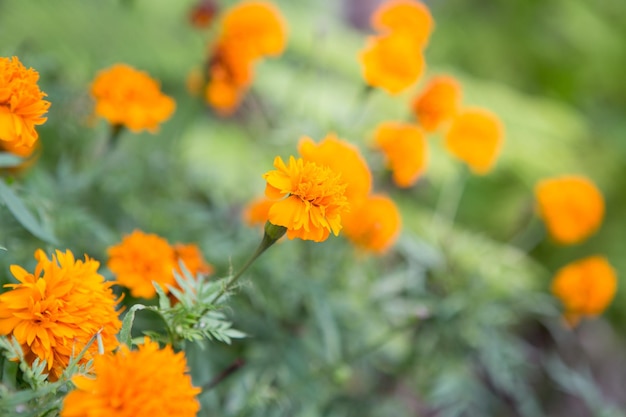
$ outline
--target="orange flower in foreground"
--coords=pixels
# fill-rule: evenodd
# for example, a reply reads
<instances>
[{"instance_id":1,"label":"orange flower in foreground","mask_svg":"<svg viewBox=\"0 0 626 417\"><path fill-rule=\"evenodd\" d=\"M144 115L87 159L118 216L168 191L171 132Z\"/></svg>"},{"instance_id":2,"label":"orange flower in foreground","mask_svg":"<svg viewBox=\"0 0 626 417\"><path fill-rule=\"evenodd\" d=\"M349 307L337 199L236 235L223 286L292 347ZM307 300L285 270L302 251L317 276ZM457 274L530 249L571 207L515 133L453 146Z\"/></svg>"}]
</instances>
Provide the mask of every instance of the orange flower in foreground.
<instances>
[{"instance_id":1,"label":"orange flower in foreground","mask_svg":"<svg viewBox=\"0 0 626 417\"><path fill-rule=\"evenodd\" d=\"M433 132L442 124L452 119L457 113L459 109L461 100L461 86L455 79L449 76L440 76L432 79L425 87L421 94L415 98L412 105L413 111L423 129L428 132Z\"/></svg>"},{"instance_id":2,"label":"orange flower in foreground","mask_svg":"<svg viewBox=\"0 0 626 417\"><path fill-rule=\"evenodd\" d=\"M617 288L617 275L605 257L597 256L592 256L569 264L557 272L551 285L552 293L561 300L565 308L564 317L570 325L576 325L583 316L595 316L600 314L606 309L613 299Z\"/></svg>"},{"instance_id":3,"label":"orange flower in foreground","mask_svg":"<svg viewBox=\"0 0 626 417\"><path fill-rule=\"evenodd\" d=\"M341 228L341 216L348 208L347 198L344 194L347 186L341 179L341 175L326 166L321 166L309 161L305 161L301 158L296 160L292 155L287 166L280 157L276 157L274 161L275 170L267 172L263 177L267 182L265 193L267 197L276 201L269 210L269 223L287 228L287 235L289 239L299 238L304 240L323 241L328 237L331 231L337 236Z\"/></svg>"},{"instance_id":4,"label":"orange flower in foreground","mask_svg":"<svg viewBox=\"0 0 626 417\"><path fill-rule=\"evenodd\" d=\"M115 276L118 283L130 289L131 293L134 297L152 298L157 294L152 282L157 282L167 293L169 285L174 285L175 281L173 271L177 266L176 253L166 240L154 234L147 234L136 229L133 233L124 237L121 243L108 248L109 259L107 265Z\"/></svg>"},{"instance_id":5,"label":"orange flower in foreground","mask_svg":"<svg viewBox=\"0 0 626 417\"><path fill-rule=\"evenodd\" d=\"M229 41L236 41L239 47L246 49L245 53L249 59L254 60L264 56L276 56L281 54L285 48L287 35L286 24L279 10L272 3L260 1L248 1L239 4L230 9L223 18L223 30L220 38Z\"/></svg>"},{"instance_id":6,"label":"orange flower in foreground","mask_svg":"<svg viewBox=\"0 0 626 417\"><path fill-rule=\"evenodd\" d=\"M365 203L353 210L347 213L342 217L345 236L358 247L370 251L381 253L387 250L396 240L401 229L401 218L397 207L393 201L386 196L378 195L369 196Z\"/></svg>"},{"instance_id":7,"label":"orange flower in foreground","mask_svg":"<svg viewBox=\"0 0 626 417\"><path fill-rule=\"evenodd\" d=\"M419 45L410 36L406 36L403 32L396 32L373 37L369 37L365 49L361 52L359 57L362 65L364 79L369 86L381 88L391 94L397 94L416 83L422 74L425 66L422 50Z\"/></svg>"},{"instance_id":8,"label":"orange flower in foreground","mask_svg":"<svg viewBox=\"0 0 626 417\"><path fill-rule=\"evenodd\" d=\"M85 260L76 260L69 250L64 253L59 251L49 260L42 250L37 250L34 255L38 262L34 273L30 273L17 265L11 265L11 272L20 283L6 285L10 290L0 295L0 334L13 336L21 345L26 358L30 363L37 358L46 361L50 380L56 380L67 366L71 357L77 355L95 335L99 332L105 352L113 351L118 345L116 337L121 325L116 308L118 301L110 288L112 283L106 282L103 276L98 273L99 262L85 256ZM93 342L79 362L83 364L97 356L99 343Z\"/></svg>"},{"instance_id":9,"label":"orange flower in foreground","mask_svg":"<svg viewBox=\"0 0 626 417\"><path fill-rule=\"evenodd\" d=\"M176 243L173 247L176 260L177 260L176 271L182 275L182 273L177 262L182 261L189 272L194 276L199 274L208 275L213 272L213 266L206 262L202 253L197 245L193 244Z\"/></svg>"},{"instance_id":10,"label":"orange flower in foreground","mask_svg":"<svg viewBox=\"0 0 626 417\"><path fill-rule=\"evenodd\" d=\"M375 147L381 150L386 157L388 167L391 169L394 183L400 187L410 187L417 181L419 177L426 169L428 157L428 150L426 140L422 131L418 126L406 123L392 122L386 122L379 125L375 133Z\"/></svg>"},{"instance_id":11,"label":"orange flower in foreground","mask_svg":"<svg viewBox=\"0 0 626 417\"><path fill-rule=\"evenodd\" d=\"M582 176L564 176L540 181L535 188L535 194L537 201L538 214L542 218L551 237L556 241L563 244L574 244L583 241L597 230L602 222L605 209L603 196L592 181Z\"/></svg>"},{"instance_id":12,"label":"orange flower in foreground","mask_svg":"<svg viewBox=\"0 0 626 417\"><path fill-rule=\"evenodd\" d=\"M313 162L321 166L327 166L332 170L340 174L342 179L347 185L345 194L351 206L361 204L367 197L372 187L372 176L366 162L360 153L357 147L345 141L340 139L334 134L328 134L318 145L310 137L303 137L300 141L297 149L304 160Z\"/></svg>"},{"instance_id":13,"label":"orange flower in foreground","mask_svg":"<svg viewBox=\"0 0 626 417\"><path fill-rule=\"evenodd\" d=\"M127 65L117 64L107 69L100 71L96 77L91 87L91 94L96 101L95 110L96 115L104 118L112 125L122 125L134 132L138 132L145 129L154 132L158 130L159 124L169 119L175 108L175 101L161 92L158 82L150 77L146 72L139 71Z\"/></svg>"},{"instance_id":14,"label":"orange flower in foreground","mask_svg":"<svg viewBox=\"0 0 626 417\"><path fill-rule=\"evenodd\" d=\"M477 174L485 174L489 172L495 163L503 142L504 134L503 126L495 114L481 108L471 108L463 111L454 118L451 126L445 137L445 144L448 151L453 155L467 164L472 171Z\"/></svg>"},{"instance_id":15,"label":"orange flower in foreground","mask_svg":"<svg viewBox=\"0 0 626 417\"><path fill-rule=\"evenodd\" d=\"M382 32L391 31L395 32L401 31L412 37L420 46L425 46L432 31L433 27L433 19L428 9L423 3L410 0L391 0L381 5L372 16L372 26L377 30Z\"/></svg>"},{"instance_id":16,"label":"orange flower in foreground","mask_svg":"<svg viewBox=\"0 0 626 417\"><path fill-rule=\"evenodd\" d=\"M39 77L38 73L33 69L24 67L17 57L8 58L0 57L0 143L6 146L14 148L33 148L39 136L34 126L43 124L47 119L44 115L51 104L43 99L46 95L39 88L37 84Z\"/></svg>"},{"instance_id":17,"label":"orange flower in foreground","mask_svg":"<svg viewBox=\"0 0 626 417\"><path fill-rule=\"evenodd\" d=\"M157 343L146 338L136 351L131 351L123 344L115 354L97 356L94 360L94 376L78 375L71 379L77 389L70 392L64 400L62 409L60 413L61 417L100 417L104 416L127 417L195 417L200 407L196 397L202 390L193 387L183 351L176 354L169 345L160 350Z\"/></svg>"}]
</instances>

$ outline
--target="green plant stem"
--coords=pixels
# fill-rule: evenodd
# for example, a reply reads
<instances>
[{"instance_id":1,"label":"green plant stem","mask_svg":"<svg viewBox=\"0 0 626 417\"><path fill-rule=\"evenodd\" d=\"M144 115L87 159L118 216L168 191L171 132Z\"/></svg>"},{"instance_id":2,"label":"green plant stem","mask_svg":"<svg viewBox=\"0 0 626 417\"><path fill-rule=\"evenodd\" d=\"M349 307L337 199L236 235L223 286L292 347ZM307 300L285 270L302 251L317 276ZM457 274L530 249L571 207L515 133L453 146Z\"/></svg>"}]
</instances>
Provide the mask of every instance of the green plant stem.
<instances>
[{"instance_id":1,"label":"green plant stem","mask_svg":"<svg viewBox=\"0 0 626 417\"><path fill-rule=\"evenodd\" d=\"M253 254L244 265L240 268L238 272L231 276L230 278L214 299L212 303L217 303L235 284L238 280L255 261L262 254L285 234L286 228L281 226L277 226L267 222L265 228L263 239Z\"/></svg>"}]
</instances>

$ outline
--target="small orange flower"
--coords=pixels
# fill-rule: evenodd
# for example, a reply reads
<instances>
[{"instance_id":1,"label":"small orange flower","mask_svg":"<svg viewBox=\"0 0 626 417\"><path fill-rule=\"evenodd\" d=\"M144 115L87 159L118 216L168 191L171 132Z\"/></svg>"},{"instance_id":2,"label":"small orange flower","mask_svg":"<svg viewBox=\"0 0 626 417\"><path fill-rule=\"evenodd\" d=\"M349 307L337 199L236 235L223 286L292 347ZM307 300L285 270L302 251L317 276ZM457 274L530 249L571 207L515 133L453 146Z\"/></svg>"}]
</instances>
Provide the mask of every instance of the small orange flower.
<instances>
[{"instance_id":1,"label":"small orange flower","mask_svg":"<svg viewBox=\"0 0 626 417\"><path fill-rule=\"evenodd\" d=\"M455 79L449 76L440 76L432 79L426 86L420 95L415 98L412 106L415 115L423 129L428 132L433 132L442 124L452 119L457 113L460 107L461 97L461 86Z\"/></svg>"},{"instance_id":2,"label":"small orange flower","mask_svg":"<svg viewBox=\"0 0 626 417\"><path fill-rule=\"evenodd\" d=\"M569 264L557 271L552 284L552 293L562 301L565 308L564 317L570 325L575 326L581 318L587 316L592 317L600 314L606 309L613 299L617 288L617 275L605 257L597 256L592 256Z\"/></svg>"},{"instance_id":3,"label":"small orange flower","mask_svg":"<svg viewBox=\"0 0 626 417\"><path fill-rule=\"evenodd\" d=\"M313 162L321 166L327 166L333 171L341 174L341 178L347 185L345 192L346 197L351 206L355 206L361 204L367 197L372 187L372 176L365 160L360 153L357 147L343 140L339 139L336 135L331 133L326 136L318 145L310 137L303 137L300 141L297 149L304 160Z\"/></svg>"},{"instance_id":4,"label":"small orange flower","mask_svg":"<svg viewBox=\"0 0 626 417\"><path fill-rule=\"evenodd\" d=\"M175 281L173 272L177 265L175 251L166 240L154 234L147 234L137 230L124 237L121 243L108 248L109 259L107 265L115 276L118 283L130 289L132 296L137 297L150 298L156 296L156 291L152 282L158 283L167 293L169 285L174 285Z\"/></svg>"},{"instance_id":5,"label":"small orange flower","mask_svg":"<svg viewBox=\"0 0 626 417\"><path fill-rule=\"evenodd\" d=\"M71 357L75 357L98 332L105 351L109 352L118 347L116 336L121 326L116 309L118 301L110 288L112 283L106 281L97 271L100 263L86 256L84 261L76 260L69 250L65 252L56 251L56 255L49 259L41 249L34 253L38 263L33 274L16 265L11 265L11 272L20 283L6 285L10 290L0 295L0 334L13 336L21 345L27 360L31 362L38 358L46 361L50 380L56 380L67 366ZM83 364L97 356L98 344L93 342L79 362Z\"/></svg>"},{"instance_id":6,"label":"small orange flower","mask_svg":"<svg viewBox=\"0 0 626 417\"><path fill-rule=\"evenodd\" d=\"M183 352L175 353L169 345L160 350L157 343L146 338L136 351L131 351L123 344L116 353L97 356L94 360L94 375L77 375L71 379L76 388L65 397L60 415L64 417L101 417L105 416L126 417L168 417L172 416L183 417L195 417L200 408L196 397L202 390L193 386Z\"/></svg>"},{"instance_id":7,"label":"small orange flower","mask_svg":"<svg viewBox=\"0 0 626 417\"><path fill-rule=\"evenodd\" d=\"M272 3L260 1L247 1L235 6L226 13L223 19L223 29L221 38L230 41L235 40L240 47L245 47L248 58L254 60L266 56L276 56L282 53L286 45L287 31L285 22L279 10Z\"/></svg>"},{"instance_id":8,"label":"small orange flower","mask_svg":"<svg viewBox=\"0 0 626 417\"><path fill-rule=\"evenodd\" d=\"M562 244L573 244L581 242L597 231L602 222L605 209L604 200L602 195L593 182L583 176L565 176L541 181L535 186L535 194L537 201L539 215L543 220L550 235L554 240Z\"/></svg>"},{"instance_id":9,"label":"small orange flower","mask_svg":"<svg viewBox=\"0 0 626 417\"><path fill-rule=\"evenodd\" d=\"M269 217L269 211L272 205L276 202L265 197L261 197L254 200L248 204L243 213L243 217L247 224L251 226L258 225L264 225L268 221Z\"/></svg>"},{"instance_id":10,"label":"small orange flower","mask_svg":"<svg viewBox=\"0 0 626 417\"><path fill-rule=\"evenodd\" d=\"M287 235L289 239L299 238L305 240L312 240L318 242L326 240L331 231L337 236L341 228L341 216L348 208L347 198L344 194L347 186L341 179L341 175L326 166L321 166L309 161L305 161L301 158L296 160L292 155L287 166L280 157L276 157L274 161L275 170L267 172L263 177L267 182L265 193L267 197L276 201L269 210L269 223L287 228Z\"/></svg>"},{"instance_id":11,"label":"small orange flower","mask_svg":"<svg viewBox=\"0 0 626 417\"><path fill-rule=\"evenodd\" d=\"M401 219L399 211L394 202L386 196L380 195L374 195L369 197L365 203L353 210L347 213L342 217L345 236L358 247L373 252L382 253L395 243L401 228Z\"/></svg>"},{"instance_id":12,"label":"small orange flower","mask_svg":"<svg viewBox=\"0 0 626 417\"><path fill-rule=\"evenodd\" d=\"M154 132L158 130L159 124L170 118L175 108L175 103L173 99L161 93L158 82L150 77L146 72L139 71L125 64L116 64L110 68L100 71L96 77L91 87L91 93L96 101L95 110L96 115L104 118L112 125L123 125L135 133L145 129Z\"/></svg>"},{"instance_id":13,"label":"small orange flower","mask_svg":"<svg viewBox=\"0 0 626 417\"><path fill-rule=\"evenodd\" d=\"M188 244L178 243L173 246L175 257L177 261L176 269L178 273L182 275L182 273L177 262L182 261L189 272L194 276L199 274L208 275L213 272L213 266L206 262L202 253L197 245L193 244Z\"/></svg>"},{"instance_id":14,"label":"small orange flower","mask_svg":"<svg viewBox=\"0 0 626 417\"><path fill-rule=\"evenodd\" d=\"M376 131L374 139L376 148L380 149L386 157L388 165L392 171L393 181L397 186L406 188L412 186L426 169L428 157L428 153L427 142L421 129L417 126L412 124L395 122L386 122L379 125Z\"/></svg>"},{"instance_id":15,"label":"small orange flower","mask_svg":"<svg viewBox=\"0 0 626 417\"><path fill-rule=\"evenodd\" d=\"M0 143L13 149L20 148L33 148L39 136L34 126L43 124L47 119L44 115L48 110L50 103L42 98L46 97L37 84L39 77L38 73L32 68L27 69L16 57L8 58L0 57Z\"/></svg>"},{"instance_id":16,"label":"small orange flower","mask_svg":"<svg viewBox=\"0 0 626 417\"><path fill-rule=\"evenodd\" d=\"M369 86L381 88L391 94L397 94L416 83L422 74L425 66L423 54L419 44L413 39L402 32L395 32L369 38L365 48L360 55L364 79Z\"/></svg>"},{"instance_id":17,"label":"small orange flower","mask_svg":"<svg viewBox=\"0 0 626 417\"><path fill-rule=\"evenodd\" d=\"M495 163L503 142L504 132L503 126L495 114L481 108L470 108L463 111L453 119L452 125L446 135L445 142L446 147L450 153L467 164L472 171L477 174L485 174L489 172Z\"/></svg>"},{"instance_id":18,"label":"small orange flower","mask_svg":"<svg viewBox=\"0 0 626 417\"><path fill-rule=\"evenodd\" d=\"M252 81L254 63L259 59L265 56L275 56L282 53L286 45L286 26L283 18L278 9L270 3L255 1L248 1L235 6L226 13L223 19L222 32L216 43L211 49L211 56L209 64L209 75L205 93L206 102L221 115L229 115L235 111Z\"/></svg>"},{"instance_id":19,"label":"small orange flower","mask_svg":"<svg viewBox=\"0 0 626 417\"><path fill-rule=\"evenodd\" d=\"M372 25L377 31L384 32L390 31L395 32L401 31L412 37L416 43L423 47L427 44L429 38L433 28L434 23L431 15L428 9L423 3L410 0L391 0L381 5L372 16Z\"/></svg>"}]
</instances>

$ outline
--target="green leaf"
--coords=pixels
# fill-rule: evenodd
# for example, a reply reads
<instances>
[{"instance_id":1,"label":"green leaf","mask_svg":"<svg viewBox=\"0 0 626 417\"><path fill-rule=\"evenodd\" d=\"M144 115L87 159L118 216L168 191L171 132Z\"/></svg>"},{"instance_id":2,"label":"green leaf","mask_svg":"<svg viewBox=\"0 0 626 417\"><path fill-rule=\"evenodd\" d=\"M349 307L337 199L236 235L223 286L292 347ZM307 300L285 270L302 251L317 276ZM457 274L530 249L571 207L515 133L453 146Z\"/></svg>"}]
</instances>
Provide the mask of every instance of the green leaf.
<instances>
[{"instance_id":1,"label":"green leaf","mask_svg":"<svg viewBox=\"0 0 626 417\"><path fill-rule=\"evenodd\" d=\"M134 304L129 310L123 320L121 329L119 334L120 336L120 342L130 347L132 342L131 337L131 330L134 320L136 311L146 308L146 306L139 304Z\"/></svg>"},{"instance_id":2,"label":"green leaf","mask_svg":"<svg viewBox=\"0 0 626 417\"><path fill-rule=\"evenodd\" d=\"M36 219L26 207L21 200L5 182L0 180L0 201L4 203L20 224L35 236L45 241L53 244L57 244L57 240L52 233L44 228Z\"/></svg>"}]
</instances>

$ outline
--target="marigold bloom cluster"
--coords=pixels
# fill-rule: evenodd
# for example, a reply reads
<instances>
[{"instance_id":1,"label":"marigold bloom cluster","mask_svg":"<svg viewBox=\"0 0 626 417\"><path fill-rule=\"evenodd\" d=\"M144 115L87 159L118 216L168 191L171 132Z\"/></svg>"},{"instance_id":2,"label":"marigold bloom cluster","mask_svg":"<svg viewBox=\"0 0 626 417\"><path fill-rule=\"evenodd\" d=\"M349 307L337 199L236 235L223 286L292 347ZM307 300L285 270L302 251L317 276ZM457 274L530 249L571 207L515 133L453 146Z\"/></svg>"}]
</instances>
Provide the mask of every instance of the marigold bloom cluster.
<instances>
[{"instance_id":1,"label":"marigold bloom cluster","mask_svg":"<svg viewBox=\"0 0 626 417\"><path fill-rule=\"evenodd\" d=\"M156 292L153 282L159 284L167 294L170 286L176 286L174 271L181 272L178 264L181 260L192 275L203 274L210 274L213 269L204 259L196 245L190 244L182 244L170 245L167 240L155 234L149 234L136 230L129 235L125 236L119 244L112 246L107 250L109 258L107 265L115 276L117 283L128 288L134 297L151 298L155 296Z\"/></svg>"},{"instance_id":2,"label":"marigold bloom cluster","mask_svg":"<svg viewBox=\"0 0 626 417\"><path fill-rule=\"evenodd\" d=\"M168 417L172 416L183 417L195 417L200 407L196 397L201 390L193 386L188 372L186 360L182 352L175 353L169 345L160 350L157 343L146 338L136 351L131 351L123 344L116 353L97 356L94 360L94 376L77 375L71 379L77 389L70 392L64 400L60 417L82 417L105 416L128 417Z\"/></svg>"},{"instance_id":3,"label":"marigold bloom cluster","mask_svg":"<svg viewBox=\"0 0 626 417\"><path fill-rule=\"evenodd\" d=\"M252 82L254 64L263 57L281 55L286 45L286 24L278 9L272 3L260 1L248 1L235 6L226 12L222 21L222 31L218 40L211 48L208 66L208 82L205 92L205 100L219 113L225 115L231 114L238 106L243 96Z\"/></svg>"},{"instance_id":4,"label":"marigold bloom cluster","mask_svg":"<svg viewBox=\"0 0 626 417\"><path fill-rule=\"evenodd\" d=\"M582 317L591 317L601 314L608 306L614 298L617 288L617 275L605 257L597 256L592 256L571 263L560 269L554 277L551 288L554 295L562 301L565 309L564 317L570 325L576 325Z\"/></svg>"},{"instance_id":5,"label":"marigold bloom cluster","mask_svg":"<svg viewBox=\"0 0 626 417\"><path fill-rule=\"evenodd\" d=\"M0 149L21 156L29 156L35 148L39 136L34 126L43 124L47 119L44 115L48 110L50 103L43 98L47 95L41 91L38 85L39 74L33 69L24 67L17 57L8 58L0 56Z\"/></svg>"},{"instance_id":6,"label":"marigold bloom cluster","mask_svg":"<svg viewBox=\"0 0 626 417\"><path fill-rule=\"evenodd\" d=\"M405 188L412 186L426 169L428 157L428 151L426 139L421 129L417 126L409 123L389 122L379 124L374 137L374 146L378 149L382 151L386 158L388 167L391 169L394 183L399 187Z\"/></svg>"},{"instance_id":7,"label":"marigold bloom cluster","mask_svg":"<svg viewBox=\"0 0 626 417\"><path fill-rule=\"evenodd\" d=\"M382 5L372 16L372 26L381 33L376 36L369 37L365 49L361 52L359 57L362 65L364 79L368 85L381 88L391 94L399 93L415 83L423 73L424 67L423 49L427 44L433 25L433 21L429 11L422 3L410 0L392 0Z\"/></svg>"},{"instance_id":8,"label":"marigold bloom cluster","mask_svg":"<svg viewBox=\"0 0 626 417\"><path fill-rule=\"evenodd\" d=\"M100 263L86 256L84 261L76 260L69 250L64 253L59 250L50 260L41 249L35 252L37 265L33 274L16 265L11 265L11 272L20 283L6 285L10 290L0 295L0 335L11 335L20 343L28 361L31 362L38 358L46 361L50 380L56 380L66 367L71 357L75 357L95 335L99 334L105 351L111 351L118 347L116 336L121 326L116 309L118 301L110 288L112 283L106 281L97 271ZM93 342L79 362L86 363L97 355L97 344Z\"/></svg>"},{"instance_id":9,"label":"marigold bloom cluster","mask_svg":"<svg viewBox=\"0 0 626 417\"><path fill-rule=\"evenodd\" d=\"M95 78L91 87L91 94L96 101L95 108L96 115L106 119L112 126L123 126L134 132L145 130L156 133L160 124L170 118L175 108L175 103L173 99L163 94L157 81L152 78L145 72L137 70L125 64L116 64L110 68L100 71Z\"/></svg>"},{"instance_id":10,"label":"marigold bloom cluster","mask_svg":"<svg viewBox=\"0 0 626 417\"><path fill-rule=\"evenodd\" d=\"M595 232L601 225L604 215L605 208L603 196L593 182L583 176L564 176L540 181L535 188L538 214L543 220L550 236L557 242L563 244L574 244L582 242Z\"/></svg>"},{"instance_id":11,"label":"marigold bloom cluster","mask_svg":"<svg viewBox=\"0 0 626 417\"><path fill-rule=\"evenodd\" d=\"M275 162L277 170L268 172L264 177L267 181L266 197L253 201L248 207L244 215L249 224L268 222L286 227L288 237L320 241L325 240L332 231L336 236L342 228L347 238L360 248L376 252L383 252L394 242L400 229L400 218L399 213L393 201L384 196L371 196L372 176L368 166L357 147L330 133L318 144L308 137L301 138L298 149L303 158L297 160L291 157L289 167L278 157ZM332 215L327 224L319 220L320 216ZM349 227L343 228L343 221L349 222ZM318 193L326 198L317 198Z\"/></svg>"}]
</instances>

